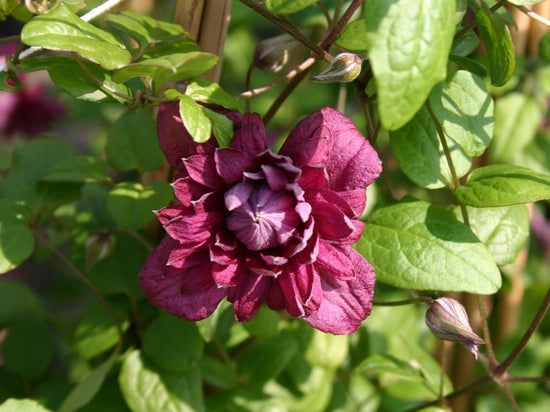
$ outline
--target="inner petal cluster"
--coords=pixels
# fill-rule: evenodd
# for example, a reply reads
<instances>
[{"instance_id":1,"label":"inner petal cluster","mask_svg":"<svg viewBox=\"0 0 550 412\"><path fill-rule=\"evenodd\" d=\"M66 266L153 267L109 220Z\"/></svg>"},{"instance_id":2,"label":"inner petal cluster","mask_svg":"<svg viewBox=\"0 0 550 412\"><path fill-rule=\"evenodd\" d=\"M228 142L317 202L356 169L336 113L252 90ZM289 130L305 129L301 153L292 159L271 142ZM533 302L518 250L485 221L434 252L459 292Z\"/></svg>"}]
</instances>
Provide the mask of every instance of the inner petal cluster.
<instances>
[{"instance_id":1,"label":"inner petal cluster","mask_svg":"<svg viewBox=\"0 0 550 412\"><path fill-rule=\"evenodd\" d=\"M246 181L237 184L232 190L226 192L225 197L226 206L230 213L227 219L227 227L234 232L237 238L248 248L255 251L286 245L292 239L299 221L299 215L295 210L296 202L295 197L283 190L273 191L268 184L263 182Z\"/></svg>"}]
</instances>

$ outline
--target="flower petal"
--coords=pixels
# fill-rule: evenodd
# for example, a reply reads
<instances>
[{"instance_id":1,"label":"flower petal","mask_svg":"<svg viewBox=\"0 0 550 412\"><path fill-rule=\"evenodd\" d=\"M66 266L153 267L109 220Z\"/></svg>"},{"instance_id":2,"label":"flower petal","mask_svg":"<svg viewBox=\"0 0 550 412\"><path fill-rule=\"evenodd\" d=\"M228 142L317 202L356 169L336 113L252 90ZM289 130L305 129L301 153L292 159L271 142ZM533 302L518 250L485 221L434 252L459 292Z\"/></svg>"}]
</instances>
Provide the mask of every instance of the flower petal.
<instances>
[{"instance_id":1,"label":"flower petal","mask_svg":"<svg viewBox=\"0 0 550 412\"><path fill-rule=\"evenodd\" d=\"M246 268L238 262L236 263L232 263L225 265L217 263L213 263L212 274L216 283L220 287L230 287L238 285L245 277L248 272Z\"/></svg>"},{"instance_id":2,"label":"flower petal","mask_svg":"<svg viewBox=\"0 0 550 412\"><path fill-rule=\"evenodd\" d=\"M374 289L375 278L374 269L357 251L348 246L341 249L347 256L355 268L356 279L344 281L321 275L321 284L323 291L323 299L317 311L304 318L312 326L324 332L335 334L347 334L352 333L360 326L362 321L370 314Z\"/></svg>"},{"instance_id":3,"label":"flower petal","mask_svg":"<svg viewBox=\"0 0 550 412\"><path fill-rule=\"evenodd\" d=\"M325 123L331 134L333 139L333 144L326 164L328 173L330 178L330 187L335 190L340 191L355 189L364 189L375 180L377 179L382 169L382 165L377 153L370 144L347 117L335 110L329 107L321 109Z\"/></svg>"},{"instance_id":4,"label":"flower petal","mask_svg":"<svg viewBox=\"0 0 550 412\"><path fill-rule=\"evenodd\" d=\"M236 321L241 322L249 321L259 310L264 300L264 296L271 286L273 278L254 274L249 272L236 288L234 287L227 290L228 301L232 302Z\"/></svg>"},{"instance_id":5,"label":"flower petal","mask_svg":"<svg viewBox=\"0 0 550 412\"><path fill-rule=\"evenodd\" d=\"M328 158L332 145L332 138L330 130L326 125L323 113L321 111L317 111L299 122L297 126L292 130L279 152L281 154L291 157L295 166L301 167L306 166L324 166Z\"/></svg>"},{"instance_id":6,"label":"flower petal","mask_svg":"<svg viewBox=\"0 0 550 412\"><path fill-rule=\"evenodd\" d=\"M170 102L160 105L157 118L157 131L160 147L169 163L178 170L184 170L182 159L197 154L211 154L217 146L216 138L212 138L206 142L201 144L194 142L190 134L184 126L179 113L179 106L177 102Z\"/></svg>"},{"instance_id":7,"label":"flower petal","mask_svg":"<svg viewBox=\"0 0 550 412\"><path fill-rule=\"evenodd\" d=\"M219 228L224 222L224 214L220 212L207 212L188 216L179 216L164 224L165 231L173 238L176 239L182 243L202 242L212 237L217 232Z\"/></svg>"},{"instance_id":8,"label":"flower petal","mask_svg":"<svg viewBox=\"0 0 550 412\"><path fill-rule=\"evenodd\" d=\"M322 238L330 240L339 240L348 237L356 230L352 220L347 216L337 207L329 202L320 201L316 201L312 205L313 209L312 214L315 220L315 228L317 232Z\"/></svg>"},{"instance_id":9,"label":"flower petal","mask_svg":"<svg viewBox=\"0 0 550 412\"><path fill-rule=\"evenodd\" d=\"M243 151L252 156L255 156L269 149L268 148L265 128L261 118L258 113L245 113L242 118L241 124L239 129L235 131L235 135L231 142L230 147Z\"/></svg>"},{"instance_id":10,"label":"flower petal","mask_svg":"<svg viewBox=\"0 0 550 412\"><path fill-rule=\"evenodd\" d=\"M183 161L186 169L189 175L192 180L205 186L212 189L220 189L226 185L217 172L214 157L210 155L195 155L184 159Z\"/></svg>"},{"instance_id":11,"label":"flower petal","mask_svg":"<svg viewBox=\"0 0 550 412\"><path fill-rule=\"evenodd\" d=\"M317 310L322 299L322 292L320 278L312 265L304 265L291 262L283 273L278 279L280 285L286 301L286 308L290 315L297 317L303 317Z\"/></svg>"},{"instance_id":12,"label":"flower petal","mask_svg":"<svg viewBox=\"0 0 550 412\"><path fill-rule=\"evenodd\" d=\"M347 254L342 249L342 247L333 245L326 241L322 240L319 243L319 253L314 264L320 274L325 277L331 277L340 280L350 280L355 278L355 271L352 263Z\"/></svg>"},{"instance_id":13,"label":"flower petal","mask_svg":"<svg viewBox=\"0 0 550 412\"><path fill-rule=\"evenodd\" d=\"M217 173L228 184L233 184L243 179L243 173L252 168L254 164L252 156L245 152L237 149L229 148L225 148L223 149L217 149L214 155Z\"/></svg>"},{"instance_id":14,"label":"flower petal","mask_svg":"<svg viewBox=\"0 0 550 412\"><path fill-rule=\"evenodd\" d=\"M165 276L166 261L171 251L177 242L166 236L155 250L148 257L142 270L139 275L139 280L141 288L152 304L176 316L185 318L192 321L204 319L212 313L226 294L226 289L218 288L211 275L211 265L206 255L202 264L193 266L187 270L182 270L180 276Z\"/></svg>"},{"instance_id":15,"label":"flower petal","mask_svg":"<svg viewBox=\"0 0 550 412\"><path fill-rule=\"evenodd\" d=\"M177 179L172 185L174 190L174 194L180 203L186 206L191 206L191 202L201 197L204 193L208 191L206 187L196 182L187 176L187 177Z\"/></svg>"},{"instance_id":16,"label":"flower petal","mask_svg":"<svg viewBox=\"0 0 550 412\"><path fill-rule=\"evenodd\" d=\"M298 182L301 188L306 191L311 190L320 190L328 187L328 174L325 167L315 167L305 166L301 168L302 173Z\"/></svg>"},{"instance_id":17,"label":"flower petal","mask_svg":"<svg viewBox=\"0 0 550 412\"><path fill-rule=\"evenodd\" d=\"M338 192L339 196L346 201L353 211L355 217L360 217L365 209L366 201L366 189L352 189L354 190L342 191Z\"/></svg>"}]
</instances>

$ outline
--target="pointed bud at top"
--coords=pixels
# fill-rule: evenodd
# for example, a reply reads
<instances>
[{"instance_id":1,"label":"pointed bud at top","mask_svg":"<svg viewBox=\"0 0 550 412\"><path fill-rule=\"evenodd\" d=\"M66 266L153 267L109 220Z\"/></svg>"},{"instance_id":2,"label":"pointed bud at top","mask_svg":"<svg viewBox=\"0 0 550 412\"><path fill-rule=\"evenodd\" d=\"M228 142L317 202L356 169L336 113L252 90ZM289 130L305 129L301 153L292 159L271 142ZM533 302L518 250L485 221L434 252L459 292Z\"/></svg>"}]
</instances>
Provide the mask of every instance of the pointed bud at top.
<instances>
[{"instance_id":1,"label":"pointed bud at top","mask_svg":"<svg viewBox=\"0 0 550 412\"><path fill-rule=\"evenodd\" d=\"M286 34L263 40L256 47L253 58L254 65L263 71L274 72L280 71L288 61L289 53L290 51L299 45L299 42L289 35Z\"/></svg>"},{"instance_id":2,"label":"pointed bud at top","mask_svg":"<svg viewBox=\"0 0 550 412\"><path fill-rule=\"evenodd\" d=\"M485 343L472 329L465 308L456 300L449 298L441 298L434 301L426 313L425 320L428 327L440 339L457 342L464 344L468 350L470 350L476 359L478 355L478 346Z\"/></svg>"},{"instance_id":3,"label":"pointed bud at top","mask_svg":"<svg viewBox=\"0 0 550 412\"><path fill-rule=\"evenodd\" d=\"M335 57L327 69L311 79L312 81L323 82L350 82L356 79L360 75L362 64L362 60L360 56L352 53L341 53Z\"/></svg>"},{"instance_id":4,"label":"pointed bud at top","mask_svg":"<svg viewBox=\"0 0 550 412\"><path fill-rule=\"evenodd\" d=\"M108 256L114 248L115 242L115 237L106 231L101 231L92 235L86 240L85 247L85 257L87 270L91 269L94 265Z\"/></svg>"}]
</instances>

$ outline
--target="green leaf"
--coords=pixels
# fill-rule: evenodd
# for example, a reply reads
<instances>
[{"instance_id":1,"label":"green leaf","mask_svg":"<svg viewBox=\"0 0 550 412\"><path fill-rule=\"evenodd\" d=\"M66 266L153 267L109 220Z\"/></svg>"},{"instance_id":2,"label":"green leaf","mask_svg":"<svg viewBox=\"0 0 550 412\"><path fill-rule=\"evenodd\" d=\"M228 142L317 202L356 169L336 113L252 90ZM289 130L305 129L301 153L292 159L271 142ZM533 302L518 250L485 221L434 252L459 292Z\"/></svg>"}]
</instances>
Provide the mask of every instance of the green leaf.
<instances>
[{"instance_id":1,"label":"green leaf","mask_svg":"<svg viewBox=\"0 0 550 412\"><path fill-rule=\"evenodd\" d=\"M374 266L378 281L401 288L421 290L462 291L479 294L490 294L495 292L501 287L501 277L498 269L486 248L467 226L456 220L453 213L436 207L424 201L405 201L377 210L367 224L360 240L356 245L356 249Z\"/></svg>"},{"instance_id":2,"label":"green leaf","mask_svg":"<svg viewBox=\"0 0 550 412\"><path fill-rule=\"evenodd\" d=\"M239 108L238 104L234 97L224 90L216 83L210 81L204 78L197 77L197 78L191 80L186 89L185 94L194 100L200 102L220 105L227 108L238 110Z\"/></svg>"},{"instance_id":3,"label":"green leaf","mask_svg":"<svg viewBox=\"0 0 550 412\"><path fill-rule=\"evenodd\" d=\"M268 340L258 342L248 348L238 359L239 378L244 382L255 385L261 385L271 379L275 378L280 374L297 351L297 344L291 333L284 329L279 335Z\"/></svg>"},{"instance_id":4,"label":"green leaf","mask_svg":"<svg viewBox=\"0 0 550 412\"><path fill-rule=\"evenodd\" d=\"M154 181L144 186L138 183L127 182L119 183L112 189L107 197L107 208L112 216L119 225L127 229L136 230L154 218L153 210L157 210L169 204L173 197L172 188L168 183L159 181Z\"/></svg>"},{"instance_id":5,"label":"green leaf","mask_svg":"<svg viewBox=\"0 0 550 412\"><path fill-rule=\"evenodd\" d=\"M488 10L481 8L475 12L477 26L487 48L489 61L491 84L495 86L501 86L508 82L513 74L515 66L515 58L514 49L509 30L501 19Z\"/></svg>"},{"instance_id":6,"label":"green leaf","mask_svg":"<svg viewBox=\"0 0 550 412\"><path fill-rule=\"evenodd\" d=\"M19 375L27 379L35 379L41 377L46 371L51 361L53 353L53 346L48 325L41 319L35 315L25 314L20 314L8 328L8 333L2 344L2 353L4 357L4 361L3 366L5 370Z\"/></svg>"},{"instance_id":7,"label":"green leaf","mask_svg":"<svg viewBox=\"0 0 550 412\"><path fill-rule=\"evenodd\" d=\"M528 210L525 205L512 205L512 206L489 208L477 208L469 207L467 208L471 229L483 243L484 243L498 265L503 266L512 263L516 258L528 239L529 233L529 221ZM459 208L455 208L455 213L460 220L462 216Z\"/></svg>"},{"instance_id":8,"label":"green leaf","mask_svg":"<svg viewBox=\"0 0 550 412\"><path fill-rule=\"evenodd\" d=\"M42 311L38 300L31 290L25 285L21 283L7 279L3 279L0 283L0 301L3 303L0 306L0 328L2 328L16 320L21 313L31 313L40 314Z\"/></svg>"},{"instance_id":9,"label":"green leaf","mask_svg":"<svg viewBox=\"0 0 550 412\"><path fill-rule=\"evenodd\" d=\"M295 13L315 3L318 0L266 0L265 4L268 10L276 14L290 14Z\"/></svg>"},{"instance_id":10,"label":"green leaf","mask_svg":"<svg viewBox=\"0 0 550 412\"><path fill-rule=\"evenodd\" d=\"M74 347L77 354L84 359L90 359L102 353L115 346L118 342L120 338L117 328L113 320L103 304L97 302L88 308L80 320L75 331L74 340ZM126 300L120 299L109 299L108 303L120 323L123 333L129 328L129 317L130 309Z\"/></svg>"},{"instance_id":11,"label":"green leaf","mask_svg":"<svg viewBox=\"0 0 550 412\"><path fill-rule=\"evenodd\" d=\"M114 81L122 83L136 77L146 77L153 80L155 92L158 92L165 83L171 81L179 81L198 76L216 65L218 61L218 57L212 54L194 51L196 52L178 53L160 57L144 60L130 64L116 71L113 76Z\"/></svg>"},{"instance_id":12,"label":"green leaf","mask_svg":"<svg viewBox=\"0 0 550 412\"><path fill-rule=\"evenodd\" d=\"M0 274L15 268L30 256L34 248L34 237L32 231L26 226L32 217L30 211L26 206L20 202L14 201L7 199L0 199Z\"/></svg>"},{"instance_id":13,"label":"green leaf","mask_svg":"<svg viewBox=\"0 0 550 412\"><path fill-rule=\"evenodd\" d=\"M94 183L106 182L110 180L106 175L108 170L107 162L91 156L75 156L66 158L59 162L47 168L39 180L41 181L62 182L71 182Z\"/></svg>"},{"instance_id":14,"label":"green leaf","mask_svg":"<svg viewBox=\"0 0 550 412\"><path fill-rule=\"evenodd\" d=\"M194 323L163 313L162 313L150 323L145 331L142 341L142 354L150 360L158 367L164 370L177 373L181 373L189 370L196 366L202 354L203 348L203 341L198 331L197 327Z\"/></svg>"},{"instance_id":15,"label":"green leaf","mask_svg":"<svg viewBox=\"0 0 550 412\"><path fill-rule=\"evenodd\" d=\"M41 47L52 50L75 52L84 58L94 62L108 70L113 70L126 65L130 62L130 53L124 49L114 36L82 20L64 4L60 4L57 8L45 14L36 16L24 26L21 33L22 41L27 45Z\"/></svg>"},{"instance_id":16,"label":"green leaf","mask_svg":"<svg viewBox=\"0 0 550 412\"><path fill-rule=\"evenodd\" d=\"M201 377L196 368L184 373L170 373L157 369L141 358L140 352L136 350L128 354L123 363L119 378L119 383L123 395L129 408L134 412L168 411L173 412L200 412L204 411L202 396Z\"/></svg>"},{"instance_id":17,"label":"green leaf","mask_svg":"<svg viewBox=\"0 0 550 412\"><path fill-rule=\"evenodd\" d=\"M111 369L116 359L116 352L113 355L90 372L82 381L78 383L64 400L57 412L73 412L88 404L95 396L101 387L108 373Z\"/></svg>"},{"instance_id":18,"label":"green leaf","mask_svg":"<svg viewBox=\"0 0 550 412\"><path fill-rule=\"evenodd\" d=\"M396 130L406 124L415 114L420 109L434 85L445 79L447 62L454 34L456 2L447 0L371 0L365 10L365 16L369 57L375 77L381 123L387 130Z\"/></svg>"},{"instance_id":19,"label":"green leaf","mask_svg":"<svg viewBox=\"0 0 550 412\"><path fill-rule=\"evenodd\" d=\"M504 206L516 204L527 203L550 198L550 176L537 172L525 167L506 165L492 165L475 169L469 176L467 184L458 188L455 194L460 202L467 205L477 207L483 207Z\"/></svg>"},{"instance_id":20,"label":"green leaf","mask_svg":"<svg viewBox=\"0 0 550 412\"><path fill-rule=\"evenodd\" d=\"M275 312L264 305L254 317L249 321L243 324L244 328L253 336L265 339L271 338L278 334L279 316L277 312Z\"/></svg>"},{"instance_id":21,"label":"green leaf","mask_svg":"<svg viewBox=\"0 0 550 412\"><path fill-rule=\"evenodd\" d=\"M487 74L487 70L485 66L476 60L472 58L464 57L451 54L448 59L461 68L470 72L480 77L484 78Z\"/></svg>"},{"instance_id":22,"label":"green leaf","mask_svg":"<svg viewBox=\"0 0 550 412\"><path fill-rule=\"evenodd\" d=\"M205 355L200 358L200 369L202 377L205 381L212 385L225 389L233 387L236 385L236 378L232 370L225 364L219 360L217 358Z\"/></svg>"},{"instance_id":23,"label":"green leaf","mask_svg":"<svg viewBox=\"0 0 550 412\"><path fill-rule=\"evenodd\" d=\"M490 143L493 133L494 120L493 111L493 101L482 79L466 71L457 71L450 76L448 80L435 86L430 95L429 99L432 110L440 122L446 135L458 143L467 156L481 156Z\"/></svg>"},{"instance_id":24,"label":"green leaf","mask_svg":"<svg viewBox=\"0 0 550 412\"><path fill-rule=\"evenodd\" d=\"M341 47L351 51L355 53L365 53L367 50L367 43L366 24L364 19L360 19L347 24L341 32L335 41L336 44Z\"/></svg>"},{"instance_id":25,"label":"green leaf","mask_svg":"<svg viewBox=\"0 0 550 412\"><path fill-rule=\"evenodd\" d=\"M448 186L452 181L452 177L437 130L428 110L424 106L409 123L400 129L390 133L390 143L392 152L402 171L414 182L420 186L432 189ZM454 141L447 139L448 144L455 169L459 177L463 176L470 170L471 160Z\"/></svg>"},{"instance_id":26,"label":"green leaf","mask_svg":"<svg viewBox=\"0 0 550 412\"><path fill-rule=\"evenodd\" d=\"M195 142L199 143L203 143L209 140L212 134L212 123L203 107L198 104L190 97L186 95L180 95L179 108L180 114L183 124Z\"/></svg>"},{"instance_id":27,"label":"green leaf","mask_svg":"<svg viewBox=\"0 0 550 412\"><path fill-rule=\"evenodd\" d=\"M454 40L450 53L452 55L464 57L472 53L479 45L479 38L473 30L468 30L464 35Z\"/></svg>"},{"instance_id":28,"label":"green leaf","mask_svg":"<svg viewBox=\"0 0 550 412\"><path fill-rule=\"evenodd\" d=\"M19 0L2 0L0 3L0 20L5 20L19 5Z\"/></svg>"},{"instance_id":29,"label":"green leaf","mask_svg":"<svg viewBox=\"0 0 550 412\"><path fill-rule=\"evenodd\" d=\"M422 381L422 377L419 372L408 363L392 356L387 354L374 354L364 360L355 368L354 372L364 374L371 376L376 376L382 374L390 374L405 379L416 381Z\"/></svg>"},{"instance_id":30,"label":"green leaf","mask_svg":"<svg viewBox=\"0 0 550 412\"><path fill-rule=\"evenodd\" d=\"M114 168L123 172L127 172L136 169L141 172L155 169L161 165L164 160L164 155L160 149L156 133L156 123L148 113L140 111L138 112L132 112L122 117L115 122L109 130L107 144L105 150L108 162Z\"/></svg>"},{"instance_id":31,"label":"green leaf","mask_svg":"<svg viewBox=\"0 0 550 412\"><path fill-rule=\"evenodd\" d=\"M46 408L36 401L32 399L19 399L9 398L3 402L0 406L0 412L51 412L51 410Z\"/></svg>"},{"instance_id":32,"label":"green leaf","mask_svg":"<svg viewBox=\"0 0 550 412\"><path fill-rule=\"evenodd\" d=\"M495 126L493 142L490 148L491 159L496 163L503 163L511 161L529 145L533 140L538 130L539 125L542 118L542 111L538 104L534 98L520 93L511 93L498 99L495 104Z\"/></svg>"},{"instance_id":33,"label":"green leaf","mask_svg":"<svg viewBox=\"0 0 550 412\"><path fill-rule=\"evenodd\" d=\"M220 147L228 147L234 135L234 125L232 121L226 116L222 114L201 106L201 109L211 122L212 126L212 131Z\"/></svg>"},{"instance_id":34,"label":"green leaf","mask_svg":"<svg viewBox=\"0 0 550 412\"><path fill-rule=\"evenodd\" d=\"M35 211L42 204L72 197L79 193L81 185L73 183L38 182L45 170L69 157L78 156L77 150L61 139L44 138L32 141L21 147L14 150L12 157L12 165L10 173L4 182L4 197L25 202L31 211Z\"/></svg>"},{"instance_id":35,"label":"green leaf","mask_svg":"<svg viewBox=\"0 0 550 412\"><path fill-rule=\"evenodd\" d=\"M348 356L349 342L349 335L335 335L324 333L316 329L313 330L313 335L304 353L304 357L309 364L315 366L320 366L326 368L336 368L340 366Z\"/></svg>"},{"instance_id":36,"label":"green leaf","mask_svg":"<svg viewBox=\"0 0 550 412\"><path fill-rule=\"evenodd\" d=\"M137 14L131 11L127 10L118 14L110 14L107 18L108 25L132 37L138 44L141 53L147 46L163 42L174 40L180 37L188 34L181 25L156 20L149 16Z\"/></svg>"}]
</instances>

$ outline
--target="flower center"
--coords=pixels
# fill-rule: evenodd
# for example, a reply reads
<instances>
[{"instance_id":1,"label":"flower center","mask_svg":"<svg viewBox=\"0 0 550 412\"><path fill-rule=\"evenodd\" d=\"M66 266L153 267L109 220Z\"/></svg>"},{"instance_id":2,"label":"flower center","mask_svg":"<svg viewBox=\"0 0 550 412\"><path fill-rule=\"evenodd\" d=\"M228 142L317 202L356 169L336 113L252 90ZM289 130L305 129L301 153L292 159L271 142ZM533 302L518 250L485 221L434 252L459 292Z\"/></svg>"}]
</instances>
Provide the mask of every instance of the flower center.
<instances>
[{"instance_id":1,"label":"flower center","mask_svg":"<svg viewBox=\"0 0 550 412\"><path fill-rule=\"evenodd\" d=\"M239 240L251 250L255 251L285 245L293 236L300 219L298 214L295 210L296 200L294 196L283 190L274 191L264 182L245 181L237 184L225 194L225 204L231 213L227 219L227 227L233 231Z\"/></svg>"}]
</instances>

